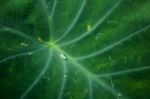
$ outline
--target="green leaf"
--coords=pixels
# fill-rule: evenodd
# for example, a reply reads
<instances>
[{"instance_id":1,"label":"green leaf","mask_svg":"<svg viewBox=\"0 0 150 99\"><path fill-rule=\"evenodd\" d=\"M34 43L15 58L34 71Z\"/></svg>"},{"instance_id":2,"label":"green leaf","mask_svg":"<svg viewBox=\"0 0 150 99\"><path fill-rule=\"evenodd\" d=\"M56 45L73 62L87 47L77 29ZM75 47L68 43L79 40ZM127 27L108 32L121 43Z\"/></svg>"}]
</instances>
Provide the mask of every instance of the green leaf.
<instances>
[{"instance_id":1,"label":"green leaf","mask_svg":"<svg viewBox=\"0 0 150 99\"><path fill-rule=\"evenodd\" d=\"M150 99L150 79L150 64L149 60L150 52L150 12L149 14L150 6L150 0L4 0L6 1L0 0L0 75L0 99Z\"/></svg>"}]
</instances>

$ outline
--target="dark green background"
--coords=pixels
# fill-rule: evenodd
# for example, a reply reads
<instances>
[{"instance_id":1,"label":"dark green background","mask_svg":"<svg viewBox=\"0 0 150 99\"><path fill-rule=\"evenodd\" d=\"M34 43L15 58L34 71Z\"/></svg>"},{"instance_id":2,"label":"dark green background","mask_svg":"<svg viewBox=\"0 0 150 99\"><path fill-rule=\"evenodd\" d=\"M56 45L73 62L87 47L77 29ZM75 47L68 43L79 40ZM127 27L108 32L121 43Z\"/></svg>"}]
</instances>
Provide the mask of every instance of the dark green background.
<instances>
[{"instance_id":1,"label":"dark green background","mask_svg":"<svg viewBox=\"0 0 150 99\"><path fill-rule=\"evenodd\" d=\"M53 23L49 24L53 27L49 28L46 12L41 3L42 0L0 0L0 57L1 60L7 57L35 49L36 49L40 46L36 44L41 42L37 40L40 38L45 42L49 42L54 41L61 37L67 28L68 28L78 12L82 4L83 0L58 0L54 14ZM73 58L89 54L114 44L116 42L141 29L146 26L150 25L150 0L122 0L120 4L114 10L104 22L89 35L83 39L70 45L59 47ZM137 35L132 37L118 45L99 55L83 60L75 61L83 66L90 72L97 75L100 74L113 72L136 68L142 68L145 66L150 66L150 27ZM49 47L32 55L26 55L14 58L0 64L0 99L19 99L25 91L40 73L47 61ZM93 95L92 94L93 99L150 99L150 69L125 74L101 78L107 83L105 84L118 91L118 95L121 94L120 98L115 96L105 88L93 81L92 85ZM59 52L54 50L53 57L50 66L35 87L27 94L26 99L57 99L58 97L63 76L62 60L59 56ZM102 18L112 7L118 0L88 0L77 22L74 27L67 36L58 43L56 43L57 47L61 43L68 42L71 40L80 36L87 31L88 26L94 26L98 20ZM74 63L67 59L67 80L62 99L90 99L89 92L90 91L87 77ZM10 31L2 31L1 29L5 26L10 27L23 32L31 36L38 41L33 42L23 37L16 35ZM50 13L54 2L54 0L45 0L48 8L48 12ZM22 46L21 43L29 44L27 46Z\"/></svg>"}]
</instances>

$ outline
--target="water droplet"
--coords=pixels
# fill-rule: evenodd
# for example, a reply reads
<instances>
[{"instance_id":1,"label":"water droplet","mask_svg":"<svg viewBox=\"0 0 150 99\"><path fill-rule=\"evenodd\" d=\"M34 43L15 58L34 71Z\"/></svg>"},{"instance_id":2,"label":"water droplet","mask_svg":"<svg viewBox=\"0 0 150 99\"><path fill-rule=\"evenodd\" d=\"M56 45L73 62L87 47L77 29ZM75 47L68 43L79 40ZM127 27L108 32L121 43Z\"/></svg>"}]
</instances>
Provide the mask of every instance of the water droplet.
<instances>
[{"instance_id":1,"label":"water droplet","mask_svg":"<svg viewBox=\"0 0 150 99\"><path fill-rule=\"evenodd\" d=\"M28 45L29 44L23 43L21 43L21 45L27 47Z\"/></svg>"},{"instance_id":2,"label":"water droplet","mask_svg":"<svg viewBox=\"0 0 150 99\"><path fill-rule=\"evenodd\" d=\"M64 75L64 78L67 78L67 75Z\"/></svg>"},{"instance_id":3,"label":"water droplet","mask_svg":"<svg viewBox=\"0 0 150 99\"><path fill-rule=\"evenodd\" d=\"M61 53L60 55L60 59L61 58L65 60L67 59L65 55Z\"/></svg>"},{"instance_id":4,"label":"water droplet","mask_svg":"<svg viewBox=\"0 0 150 99\"><path fill-rule=\"evenodd\" d=\"M120 93L118 93L118 97L121 97L123 95Z\"/></svg>"},{"instance_id":5,"label":"water droplet","mask_svg":"<svg viewBox=\"0 0 150 99\"><path fill-rule=\"evenodd\" d=\"M29 52L28 55L33 55L33 53Z\"/></svg>"},{"instance_id":6,"label":"water droplet","mask_svg":"<svg viewBox=\"0 0 150 99\"><path fill-rule=\"evenodd\" d=\"M42 41L43 40L39 37L38 36L38 41Z\"/></svg>"}]
</instances>

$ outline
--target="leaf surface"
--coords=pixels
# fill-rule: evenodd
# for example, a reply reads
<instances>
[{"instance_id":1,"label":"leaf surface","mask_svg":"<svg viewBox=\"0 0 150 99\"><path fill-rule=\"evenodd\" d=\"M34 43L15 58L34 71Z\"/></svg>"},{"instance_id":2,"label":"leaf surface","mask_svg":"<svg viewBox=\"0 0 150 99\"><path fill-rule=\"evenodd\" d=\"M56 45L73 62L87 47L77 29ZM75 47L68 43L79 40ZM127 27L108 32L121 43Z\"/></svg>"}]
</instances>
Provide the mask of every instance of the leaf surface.
<instances>
[{"instance_id":1,"label":"leaf surface","mask_svg":"<svg viewBox=\"0 0 150 99\"><path fill-rule=\"evenodd\" d=\"M148 0L4 0L6 1L0 0L0 75L0 99L149 99L150 97L150 79L150 61L149 63L150 49L150 1Z\"/></svg>"}]
</instances>

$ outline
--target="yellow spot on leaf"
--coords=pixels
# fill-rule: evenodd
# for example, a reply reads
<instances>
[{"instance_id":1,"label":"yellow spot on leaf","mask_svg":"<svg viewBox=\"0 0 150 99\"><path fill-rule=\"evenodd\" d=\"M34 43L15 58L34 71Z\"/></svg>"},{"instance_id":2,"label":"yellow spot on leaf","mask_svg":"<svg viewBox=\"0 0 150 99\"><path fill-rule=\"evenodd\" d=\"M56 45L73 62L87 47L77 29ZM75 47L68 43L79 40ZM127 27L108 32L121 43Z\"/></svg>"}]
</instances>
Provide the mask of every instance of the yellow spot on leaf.
<instances>
[{"instance_id":1,"label":"yellow spot on leaf","mask_svg":"<svg viewBox=\"0 0 150 99\"><path fill-rule=\"evenodd\" d=\"M89 23L87 26L87 31L90 32L92 28L92 27Z\"/></svg>"}]
</instances>

